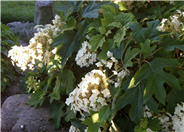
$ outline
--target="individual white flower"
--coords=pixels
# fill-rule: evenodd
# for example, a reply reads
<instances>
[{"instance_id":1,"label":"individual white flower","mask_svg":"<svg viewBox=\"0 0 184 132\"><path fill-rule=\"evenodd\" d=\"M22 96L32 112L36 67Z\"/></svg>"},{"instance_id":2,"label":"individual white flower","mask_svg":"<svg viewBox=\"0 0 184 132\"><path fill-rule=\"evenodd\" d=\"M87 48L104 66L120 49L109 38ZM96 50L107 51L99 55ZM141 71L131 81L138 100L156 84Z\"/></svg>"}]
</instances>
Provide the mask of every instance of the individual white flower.
<instances>
[{"instance_id":1,"label":"individual white flower","mask_svg":"<svg viewBox=\"0 0 184 132\"><path fill-rule=\"evenodd\" d=\"M97 62L95 65L98 67L102 67L104 66L100 63L102 62Z\"/></svg>"},{"instance_id":2,"label":"individual white flower","mask_svg":"<svg viewBox=\"0 0 184 132\"><path fill-rule=\"evenodd\" d=\"M105 66L107 63L107 61L102 59L101 61Z\"/></svg>"},{"instance_id":3,"label":"individual white flower","mask_svg":"<svg viewBox=\"0 0 184 132\"><path fill-rule=\"evenodd\" d=\"M155 132L153 131L152 131L149 127L148 129L147 127L146 132Z\"/></svg>"},{"instance_id":4,"label":"individual white flower","mask_svg":"<svg viewBox=\"0 0 184 132\"><path fill-rule=\"evenodd\" d=\"M112 67L113 63L111 62L107 62L106 67L108 67L110 70Z\"/></svg>"},{"instance_id":5,"label":"individual white flower","mask_svg":"<svg viewBox=\"0 0 184 132\"><path fill-rule=\"evenodd\" d=\"M108 90L107 88L103 90L102 93L106 99L107 96L107 98L111 96L109 89Z\"/></svg>"},{"instance_id":6,"label":"individual white flower","mask_svg":"<svg viewBox=\"0 0 184 132\"><path fill-rule=\"evenodd\" d=\"M117 73L114 71L112 72L116 74L113 74L117 76L117 78L114 84L115 88L119 87L121 83L121 82L127 74L127 71L123 70L121 71L118 73Z\"/></svg>"},{"instance_id":7,"label":"individual white flower","mask_svg":"<svg viewBox=\"0 0 184 132\"><path fill-rule=\"evenodd\" d=\"M180 22L178 18L180 17L173 15L175 16L171 16L171 23L174 28L175 31L179 32L181 30L180 27L182 26L182 22Z\"/></svg>"},{"instance_id":8,"label":"individual white flower","mask_svg":"<svg viewBox=\"0 0 184 132\"><path fill-rule=\"evenodd\" d=\"M118 61L115 57L111 57L111 60L114 62L118 62Z\"/></svg>"},{"instance_id":9,"label":"individual white flower","mask_svg":"<svg viewBox=\"0 0 184 132\"><path fill-rule=\"evenodd\" d=\"M107 55L108 57L112 57L114 55L109 51L108 50Z\"/></svg>"},{"instance_id":10,"label":"individual white flower","mask_svg":"<svg viewBox=\"0 0 184 132\"><path fill-rule=\"evenodd\" d=\"M43 66L42 62L41 64L40 62L38 65L39 68L42 68Z\"/></svg>"},{"instance_id":11,"label":"individual white flower","mask_svg":"<svg viewBox=\"0 0 184 132\"><path fill-rule=\"evenodd\" d=\"M151 111L150 110L146 104L144 107L144 117L149 118L153 117L153 115Z\"/></svg>"},{"instance_id":12,"label":"individual white flower","mask_svg":"<svg viewBox=\"0 0 184 132\"><path fill-rule=\"evenodd\" d=\"M119 87L120 86L120 82L115 82L114 84L115 88Z\"/></svg>"},{"instance_id":13,"label":"individual white flower","mask_svg":"<svg viewBox=\"0 0 184 132\"><path fill-rule=\"evenodd\" d=\"M119 72L117 76L123 79L127 74L128 73L124 70L120 71L122 72Z\"/></svg>"},{"instance_id":14,"label":"individual white flower","mask_svg":"<svg viewBox=\"0 0 184 132\"><path fill-rule=\"evenodd\" d=\"M88 127L83 131L86 132L88 131ZM98 132L101 132L101 129L99 127Z\"/></svg>"},{"instance_id":15,"label":"individual white flower","mask_svg":"<svg viewBox=\"0 0 184 132\"><path fill-rule=\"evenodd\" d=\"M90 38L87 34L86 37L86 39L90 40Z\"/></svg>"},{"instance_id":16,"label":"individual white flower","mask_svg":"<svg viewBox=\"0 0 184 132\"><path fill-rule=\"evenodd\" d=\"M114 75L118 75L118 72L114 70L112 71Z\"/></svg>"},{"instance_id":17,"label":"individual white flower","mask_svg":"<svg viewBox=\"0 0 184 132\"><path fill-rule=\"evenodd\" d=\"M116 83L115 82L115 81L109 79L108 82L112 84Z\"/></svg>"},{"instance_id":18,"label":"individual white flower","mask_svg":"<svg viewBox=\"0 0 184 132\"><path fill-rule=\"evenodd\" d=\"M117 4L122 1L120 0L112 0L112 2L115 2L113 3Z\"/></svg>"}]
</instances>

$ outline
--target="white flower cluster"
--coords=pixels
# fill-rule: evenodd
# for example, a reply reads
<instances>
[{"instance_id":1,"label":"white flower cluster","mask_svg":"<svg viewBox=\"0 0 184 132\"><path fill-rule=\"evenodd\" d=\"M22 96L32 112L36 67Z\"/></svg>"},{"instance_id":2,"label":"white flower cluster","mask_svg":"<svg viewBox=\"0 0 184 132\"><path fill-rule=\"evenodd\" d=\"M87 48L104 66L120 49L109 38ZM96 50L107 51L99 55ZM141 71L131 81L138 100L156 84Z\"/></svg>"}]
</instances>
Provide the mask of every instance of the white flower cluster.
<instances>
[{"instance_id":1,"label":"white flower cluster","mask_svg":"<svg viewBox=\"0 0 184 132\"><path fill-rule=\"evenodd\" d=\"M101 62L97 62L96 65L98 67L102 67L104 66L109 69L113 71L112 72L113 76L116 76L116 79L114 80L110 80L109 78L108 82L112 84L114 84L114 85L116 88L119 87L122 80L127 74L127 70L126 72L124 69L119 71L116 67L117 67L118 61L109 50L107 53L108 58L110 59L106 61L107 60L101 60Z\"/></svg>"},{"instance_id":2,"label":"white flower cluster","mask_svg":"<svg viewBox=\"0 0 184 132\"><path fill-rule=\"evenodd\" d=\"M74 126L72 124L69 129L69 132L80 132L80 130ZM88 131L88 128L87 128L83 131L86 132ZM99 127L98 132L101 132L100 128Z\"/></svg>"},{"instance_id":3,"label":"white flower cluster","mask_svg":"<svg viewBox=\"0 0 184 132\"><path fill-rule=\"evenodd\" d=\"M111 0L113 3L117 4L122 1L120 0Z\"/></svg>"},{"instance_id":4,"label":"white flower cluster","mask_svg":"<svg viewBox=\"0 0 184 132\"><path fill-rule=\"evenodd\" d=\"M149 109L147 105L145 105L144 108L144 117L149 118L153 117L153 114L150 109Z\"/></svg>"},{"instance_id":5,"label":"white flower cluster","mask_svg":"<svg viewBox=\"0 0 184 132\"><path fill-rule=\"evenodd\" d=\"M143 108L144 110L144 118L152 118L153 117L153 113L151 111L146 104ZM146 132L154 132L149 128L148 129L147 127Z\"/></svg>"},{"instance_id":6,"label":"white flower cluster","mask_svg":"<svg viewBox=\"0 0 184 132\"><path fill-rule=\"evenodd\" d=\"M173 128L175 131L176 132L184 132L184 103L180 103L182 104L179 104L176 106L174 114L172 118L173 122Z\"/></svg>"},{"instance_id":7,"label":"white flower cluster","mask_svg":"<svg viewBox=\"0 0 184 132\"><path fill-rule=\"evenodd\" d=\"M107 105L108 102L111 96L108 86L108 84L106 76L101 70L92 70L91 72L87 73L80 83L79 83L78 87L74 89L66 100L66 104L71 106L71 110L72 110L75 112L79 111L82 114L80 115L84 115L82 113L83 111L88 113L91 111L96 111L100 110L103 106Z\"/></svg>"},{"instance_id":8,"label":"white flower cluster","mask_svg":"<svg viewBox=\"0 0 184 132\"><path fill-rule=\"evenodd\" d=\"M89 67L89 65L94 63L96 60L96 53L93 53L89 50L91 49L91 45L86 41L85 40L82 44L82 47L78 52L75 59L77 65L79 65L81 67Z\"/></svg>"},{"instance_id":9,"label":"white flower cluster","mask_svg":"<svg viewBox=\"0 0 184 132\"><path fill-rule=\"evenodd\" d=\"M108 58L110 58L110 60L109 61L103 60L100 61L102 62L97 62L96 65L97 67L101 67L105 66L106 68L111 69L114 63L118 63L118 61L114 56L113 58L113 54L109 51L107 53Z\"/></svg>"},{"instance_id":10,"label":"white flower cluster","mask_svg":"<svg viewBox=\"0 0 184 132\"><path fill-rule=\"evenodd\" d=\"M172 127L172 115L170 113L166 112L167 113L163 113L157 118L160 120L161 128L162 128L161 132L173 132Z\"/></svg>"},{"instance_id":11,"label":"white flower cluster","mask_svg":"<svg viewBox=\"0 0 184 132\"><path fill-rule=\"evenodd\" d=\"M46 64L48 63L51 55L52 55L51 51L51 47L50 45L53 41L54 38L58 36L61 30L62 26L63 23L61 21L59 16L57 14L54 19L53 22L54 25L48 24L44 26L42 27L44 28L39 28L39 32L35 33L33 38L30 40L29 45L24 47L20 46L13 46L11 50L8 52L8 56L11 58L13 65L17 65L16 66L21 68L24 72L27 69L33 70L35 65L36 61L42 61ZM38 25L37 27L39 27Z\"/></svg>"},{"instance_id":12,"label":"white flower cluster","mask_svg":"<svg viewBox=\"0 0 184 132\"><path fill-rule=\"evenodd\" d=\"M158 115L153 115L153 112L149 109L147 105L144 107L144 117L147 118L158 118L160 120L160 124L162 129L161 132L173 132L172 129L172 116L171 114L166 112L167 113L162 113ZM148 127L146 131L149 132L154 132L149 128Z\"/></svg>"},{"instance_id":13,"label":"white flower cluster","mask_svg":"<svg viewBox=\"0 0 184 132\"><path fill-rule=\"evenodd\" d=\"M80 130L74 126L72 124L69 129L69 132L80 132Z\"/></svg>"},{"instance_id":14,"label":"white flower cluster","mask_svg":"<svg viewBox=\"0 0 184 132\"><path fill-rule=\"evenodd\" d=\"M169 17L169 19L164 18L163 20L162 18L161 25L157 27L158 30L162 32L172 32L177 33L181 32L183 24L184 18L184 11L177 10L177 14L174 15Z\"/></svg>"},{"instance_id":15,"label":"white flower cluster","mask_svg":"<svg viewBox=\"0 0 184 132\"><path fill-rule=\"evenodd\" d=\"M149 118L157 118L161 121L160 122L162 128L161 132L184 132L184 104L182 101L182 103L177 105L175 109L174 115L172 115L169 113L168 112L159 114L159 115L154 116L151 112L147 106L145 107L144 112L144 117ZM151 131L148 127L147 132L151 132Z\"/></svg>"}]
</instances>

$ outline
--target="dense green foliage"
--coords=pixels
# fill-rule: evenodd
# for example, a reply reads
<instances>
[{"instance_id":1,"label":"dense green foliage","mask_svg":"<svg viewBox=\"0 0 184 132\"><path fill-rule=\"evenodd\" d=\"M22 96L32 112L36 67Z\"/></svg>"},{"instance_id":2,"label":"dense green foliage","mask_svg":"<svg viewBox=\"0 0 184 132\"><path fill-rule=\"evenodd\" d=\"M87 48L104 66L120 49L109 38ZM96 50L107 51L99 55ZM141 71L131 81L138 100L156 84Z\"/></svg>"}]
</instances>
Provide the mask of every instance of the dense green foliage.
<instances>
[{"instance_id":1,"label":"dense green foliage","mask_svg":"<svg viewBox=\"0 0 184 132\"><path fill-rule=\"evenodd\" d=\"M19 44L18 40L13 33L6 25L2 24L1 27L1 40L2 38L1 45L1 77L2 75L1 82L1 92L3 92L7 86L11 85L12 82L16 79L16 75L18 75L15 70L12 64L11 65L11 61L8 57L8 52L12 46L16 45L20 45Z\"/></svg>"},{"instance_id":2,"label":"dense green foliage","mask_svg":"<svg viewBox=\"0 0 184 132\"><path fill-rule=\"evenodd\" d=\"M172 5L168 2L135 2L131 8L126 7L126 2L120 2L119 6L110 2L88 2L77 1L73 2L62 2L62 6L60 6L60 16L64 24L61 34L56 38L52 44L53 48L57 47L57 54L62 58L61 62L57 61L51 62L56 68L51 70L47 67L39 68L34 71L28 72L26 77L29 90L31 94L31 98L28 103L33 106L37 106L49 102L51 110L51 117L55 123L57 129L62 125L68 125L72 124L83 131L86 126L88 126L88 132L97 132L100 127L104 131L111 129L112 131L143 132L148 128L157 131L162 130L158 119L153 118L145 118L143 115L143 109L146 104L152 112L159 114L161 111L173 113L176 104L184 100L183 96L184 90L184 54L183 32L176 33L174 32L162 32L157 29L162 18L167 18L176 12L176 9L184 9L184 2L177 2ZM119 67L128 70L129 74L121 81L121 85L116 88L110 84L111 96L111 103L104 107L99 111L95 112L93 111L86 117L84 121L79 120L79 113L75 113L64 103L69 94L78 84L86 73L98 67L93 65L88 68L81 68L75 64L75 56L81 45L84 40L88 40L91 46L91 52L97 53L97 60L108 60L107 51L111 51L118 61ZM113 125L114 123L118 130L114 129Z\"/></svg>"}]
</instances>

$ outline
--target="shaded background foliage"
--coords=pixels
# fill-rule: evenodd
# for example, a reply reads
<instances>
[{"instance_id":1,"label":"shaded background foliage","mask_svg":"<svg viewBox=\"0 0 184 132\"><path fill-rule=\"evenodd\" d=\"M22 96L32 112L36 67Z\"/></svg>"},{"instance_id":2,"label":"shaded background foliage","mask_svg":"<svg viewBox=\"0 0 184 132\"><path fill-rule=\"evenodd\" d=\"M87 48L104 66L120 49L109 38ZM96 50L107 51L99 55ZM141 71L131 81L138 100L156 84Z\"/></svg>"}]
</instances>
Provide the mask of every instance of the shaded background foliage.
<instances>
[{"instance_id":1,"label":"shaded background foliage","mask_svg":"<svg viewBox=\"0 0 184 132\"><path fill-rule=\"evenodd\" d=\"M6 88L11 85L12 82L15 81L17 76L18 76L18 72L15 71L15 69L12 64L10 59L8 57L8 52L11 48L11 47L15 45L19 45L18 39L13 33L6 25L2 24L1 27L1 40L2 38L1 43L1 77L2 75L1 82L1 92L5 91Z\"/></svg>"}]
</instances>

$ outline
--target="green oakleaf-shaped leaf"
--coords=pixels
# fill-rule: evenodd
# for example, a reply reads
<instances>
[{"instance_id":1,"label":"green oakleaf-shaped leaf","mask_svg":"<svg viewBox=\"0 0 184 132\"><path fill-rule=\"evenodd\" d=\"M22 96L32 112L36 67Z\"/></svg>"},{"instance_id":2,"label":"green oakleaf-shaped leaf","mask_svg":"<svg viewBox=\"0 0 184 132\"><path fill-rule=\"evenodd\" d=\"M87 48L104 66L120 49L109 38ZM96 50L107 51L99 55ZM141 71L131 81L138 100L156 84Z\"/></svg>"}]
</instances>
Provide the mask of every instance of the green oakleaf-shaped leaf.
<instances>
[{"instance_id":1,"label":"green oakleaf-shaped leaf","mask_svg":"<svg viewBox=\"0 0 184 132\"><path fill-rule=\"evenodd\" d=\"M123 51L125 48L125 44L123 44L125 43L121 44L119 48L114 48L110 50L113 54L113 56L117 58L118 59L122 60L123 52Z\"/></svg>"},{"instance_id":2,"label":"green oakleaf-shaped leaf","mask_svg":"<svg viewBox=\"0 0 184 132\"><path fill-rule=\"evenodd\" d=\"M141 52L144 56L145 57L146 57L152 54L153 51L155 50L156 46L152 46L151 48L150 44L150 40L147 39L144 43L140 43L141 51Z\"/></svg>"},{"instance_id":3,"label":"green oakleaf-shaped leaf","mask_svg":"<svg viewBox=\"0 0 184 132\"><path fill-rule=\"evenodd\" d=\"M114 15L117 15L119 12L118 8L114 5L110 4L106 4L101 7L103 11L103 14L110 13Z\"/></svg>"},{"instance_id":4,"label":"green oakleaf-shaped leaf","mask_svg":"<svg viewBox=\"0 0 184 132\"><path fill-rule=\"evenodd\" d=\"M104 108L103 106L99 112L99 116L100 122L101 124L105 123L105 121L112 119L110 118L112 113L111 108L110 110L110 106L104 106Z\"/></svg>"},{"instance_id":5,"label":"green oakleaf-shaped leaf","mask_svg":"<svg viewBox=\"0 0 184 132\"><path fill-rule=\"evenodd\" d=\"M77 22L74 17L69 17L66 22L66 23L61 31L62 34L64 31L72 30L76 28Z\"/></svg>"},{"instance_id":6,"label":"green oakleaf-shaped leaf","mask_svg":"<svg viewBox=\"0 0 184 132\"><path fill-rule=\"evenodd\" d=\"M78 30L77 32L71 31L67 31L62 34L56 38L52 44L53 47L59 46L60 47L57 52L58 52L58 53L62 58L62 66L64 66L69 57L73 54L72 53L80 48L80 43L81 45L83 38L84 40L85 33L87 29L88 24L87 23L85 20L81 22L78 26Z\"/></svg>"},{"instance_id":7,"label":"green oakleaf-shaped leaf","mask_svg":"<svg viewBox=\"0 0 184 132\"><path fill-rule=\"evenodd\" d=\"M130 28L132 31L132 35L135 40L139 43L144 42L147 40L145 39L150 39L152 41L158 41L160 39L160 35L165 33L162 33L157 30L157 26L159 25L159 21L155 20L157 21L153 21L147 22L147 27L143 27L137 22L133 22L130 24Z\"/></svg>"},{"instance_id":8,"label":"green oakleaf-shaped leaf","mask_svg":"<svg viewBox=\"0 0 184 132\"><path fill-rule=\"evenodd\" d=\"M139 122L143 115L143 109L142 111L143 103L143 93L144 89L142 85L140 84L135 87L127 90L124 94L117 99L117 105L116 103L117 110L119 110L123 108L127 105L130 104L131 106L129 113L131 120L135 122Z\"/></svg>"},{"instance_id":9,"label":"green oakleaf-shaped leaf","mask_svg":"<svg viewBox=\"0 0 184 132\"><path fill-rule=\"evenodd\" d=\"M179 40L174 39L169 37L165 37L161 39L161 45L160 43L161 47L162 47L167 50L170 51L172 51L176 48L181 50L184 51L184 42Z\"/></svg>"},{"instance_id":10,"label":"green oakleaf-shaped leaf","mask_svg":"<svg viewBox=\"0 0 184 132\"><path fill-rule=\"evenodd\" d=\"M67 107L67 109L65 113L65 121L67 122L71 121L71 120L76 118L76 113L73 113L75 112L71 110L70 107Z\"/></svg>"},{"instance_id":11,"label":"green oakleaf-shaped leaf","mask_svg":"<svg viewBox=\"0 0 184 132\"><path fill-rule=\"evenodd\" d=\"M145 128L141 128L140 126L136 126L134 129L134 132L147 132Z\"/></svg>"},{"instance_id":12,"label":"green oakleaf-shaped leaf","mask_svg":"<svg viewBox=\"0 0 184 132\"><path fill-rule=\"evenodd\" d=\"M147 100L144 100L144 104L146 104L154 113L158 113L158 111L159 103L153 99L153 97L149 98L149 100L145 101Z\"/></svg>"},{"instance_id":13,"label":"green oakleaf-shaped leaf","mask_svg":"<svg viewBox=\"0 0 184 132\"><path fill-rule=\"evenodd\" d=\"M118 127L118 132L134 132L134 128L135 124L130 120L127 114L124 114L124 112L120 112L117 114L116 115L113 120L113 121L116 125L117 127L118 125L117 129Z\"/></svg>"},{"instance_id":14,"label":"green oakleaf-shaped leaf","mask_svg":"<svg viewBox=\"0 0 184 132\"><path fill-rule=\"evenodd\" d=\"M98 11L101 6L102 5L95 3L97 2L89 2L91 3L87 5L84 9L82 13L82 17L85 18L98 18Z\"/></svg>"},{"instance_id":15,"label":"green oakleaf-shaped leaf","mask_svg":"<svg viewBox=\"0 0 184 132\"><path fill-rule=\"evenodd\" d=\"M68 44L69 46L72 42L72 39L74 39L74 36L77 34L73 31L65 31L65 32L57 37L52 44L53 48L54 47L60 46L61 48L65 46L64 45Z\"/></svg>"},{"instance_id":16,"label":"green oakleaf-shaped leaf","mask_svg":"<svg viewBox=\"0 0 184 132\"><path fill-rule=\"evenodd\" d=\"M161 130L160 121L160 120L156 118L154 119L148 119L148 128L149 128L154 131L158 131Z\"/></svg>"},{"instance_id":17,"label":"green oakleaf-shaped leaf","mask_svg":"<svg viewBox=\"0 0 184 132\"><path fill-rule=\"evenodd\" d=\"M140 50L137 48L133 48L131 51L131 47L129 47L126 52L124 57L124 61L123 61L126 67L130 67L134 65L133 64L131 60L137 56L139 54Z\"/></svg>"},{"instance_id":18,"label":"green oakleaf-shaped leaf","mask_svg":"<svg viewBox=\"0 0 184 132\"><path fill-rule=\"evenodd\" d=\"M62 79L61 77L62 85L62 89L66 89L66 94L68 94L73 91L73 90L75 86L75 82L76 80L74 75L72 71L67 69L64 69L62 73Z\"/></svg>"},{"instance_id":19,"label":"green oakleaf-shaped leaf","mask_svg":"<svg viewBox=\"0 0 184 132\"><path fill-rule=\"evenodd\" d=\"M53 89L52 93L50 95L50 103L52 103L54 99L55 100L60 100L61 96L61 80L60 76L57 76L56 78L55 87Z\"/></svg>"},{"instance_id":20,"label":"green oakleaf-shaped leaf","mask_svg":"<svg viewBox=\"0 0 184 132\"><path fill-rule=\"evenodd\" d=\"M41 90L37 90L36 92L31 94L30 97L30 98L27 103L28 105L36 107L39 105L41 106L43 103L45 99L46 98L42 98L43 95L45 95L45 91Z\"/></svg>"},{"instance_id":21,"label":"green oakleaf-shaped leaf","mask_svg":"<svg viewBox=\"0 0 184 132\"><path fill-rule=\"evenodd\" d=\"M180 89L180 85L178 80L175 76L164 71L163 72L164 67L176 67L177 65L177 61L173 59L169 59L157 58L158 59L154 59L149 66L150 74L148 77L145 89L146 95L145 93L145 98L149 98L153 93L157 99L158 99L160 103L165 104L166 94L165 88L164 87L164 83L166 83L172 87L175 88Z\"/></svg>"},{"instance_id":22,"label":"green oakleaf-shaped leaf","mask_svg":"<svg viewBox=\"0 0 184 132\"><path fill-rule=\"evenodd\" d=\"M113 17L115 17L112 13L108 12L104 14L104 18L101 19L101 22L102 26L106 28L108 26L115 21L115 18Z\"/></svg>"},{"instance_id":23,"label":"green oakleaf-shaped leaf","mask_svg":"<svg viewBox=\"0 0 184 132\"><path fill-rule=\"evenodd\" d=\"M108 29L118 28L125 27L123 28L128 28L128 25L134 20L134 16L130 13L122 13L118 15L115 15L109 12L108 14L108 12L104 14L104 18L102 19L101 20L102 26L107 27L108 27Z\"/></svg>"},{"instance_id":24,"label":"green oakleaf-shaped leaf","mask_svg":"<svg viewBox=\"0 0 184 132\"><path fill-rule=\"evenodd\" d=\"M50 118L53 119L56 130L57 129L60 127L61 123L62 119L61 121L62 118L65 114L63 110L63 109L65 105L64 103L59 103L61 104L54 104L49 108L51 108L50 111Z\"/></svg>"},{"instance_id":25,"label":"green oakleaf-shaped leaf","mask_svg":"<svg viewBox=\"0 0 184 132\"><path fill-rule=\"evenodd\" d=\"M126 31L127 30L124 26L123 28L119 29L115 34L113 39L118 48L120 47L121 42L125 39Z\"/></svg>"},{"instance_id":26,"label":"green oakleaf-shaped leaf","mask_svg":"<svg viewBox=\"0 0 184 132\"><path fill-rule=\"evenodd\" d=\"M110 39L105 42L104 43L102 47L102 51L99 53L98 58L99 59L101 60L102 59L106 60L108 58L107 55L107 50L108 52L109 48L110 50L113 45L111 44L113 44L113 40L111 39Z\"/></svg>"},{"instance_id":27,"label":"green oakleaf-shaped leaf","mask_svg":"<svg viewBox=\"0 0 184 132\"><path fill-rule=\"evenodd\" d=\"M175 76L164 71L164 68L167 67L176 67L178 63L177 64L177 60L173 59L161 58L155 58L153 61L148 64L144 64L136 73L132 79L130 83L129 88L133 87L139 84L141 80L146 80L146 82L144 94L144 98L147 102L152 96L152 95L156 95L155 96L158 100L160 103L165 104L166 94L165 88L164 87L164 83L166 83L170 86L174 88L180 89L181 87L178 80Z\"/></svg>"},{"instance_id":28,"label":"green oakleaf-shaped leaf","mask_svg":"<svg viewBox=\"0 0 184 132\"><path fill-rule=\"evenodd\" d=\"M183 97L184 93L184 88L180 89L182 90L174 89L172 89L167 95L167 104L168 102L167 106L167 110L172 113L174 112L175 108L177 105L179 103L184 101L184 95Z\"/></svg>"},{"instance_id":29,"label":"green oakleaf-shaped leaf","mask_svg":"<svg viewBox=\"0 0 184 132\"><path fill-rule=\"evenodd\" d=\"M142 27L139 23L136 22L132 22L130 26L130 28L132 31L132 35L135 40L139 42L144 42L146 39L145 34L146 30L147 29L143 28Z\"/></svg>"},{"instance_id":30,"label":"green oakleaf-shaped leaf","mask_svg":"<svg viewBox=\"0 0 184 132\"><path fill-rule=\"evenodd\" d=\"M93 31L94 29L97 33L97 30L99 33L99 27L102 27L100 25L100 21L98 19L94 19L96 20L92 20L94 21L89 24L89 29L88 27L87 33L89 33Z\"/></svg>"},{"instance_id":31,"label":"green oakleaf-shaped leaf","mask_svg":"<svg viewBox=\"0 0 184 132\"><path fill-rule=\"evenodd\" d=\"M119 22L113 22L109 24L108 27L115 28L121 28L122 26L123 25Z\"/></svg>"},{"instance_id":32,"label":"green oakleaf-shaped leaf","mask_svg":"<svg viewBox=\"0 0 184 132\"><path fill-rule=\"evenodd\" d=\"M147 127L148 123L148 119L144 118L140 120L142 121L136 126L135 125L134 131L137 132L146 132Z\"/></svg>"},{"instance_id":33,"label":"green oakleaf-shaped leaf","mask_svg":"<svg viewBox=\"0 0 184 132\"><path fill-rule=\"evenodd\" d=\"M88 126L88 131L86 132L98 132L99 127L100 129L100 125L99 121L100 123L99 117L99 113L93 113L92 115L84 120L83 123L84 124Z\"/></svg>"},{"instance_id":34,"label":"green oakleaf-shaped leaf","mask_svg":"<svg viewBox=\"0 0 184 132\"><path fill-rule=\"evenodd\" d=\"M82 122L78 119L74 118L76 119L71 120L71 124L77 128L82 132L86 130L87 126L81 123L84 123Z\"/></svg>"},{"instance_id":35,"label":"green oakleaf-shaped leaf","mask_svg":"<svg viewBox=\"0 0 184 132\"><path fill-rule=\"evenodd\" d=\"M61 96L61 95L68 94L72 91L73 91L75 82L75 77L72 71L70 70L64 69L61 73L57 74L56 77L55 88L54 86L52 93L48 96L50 96L50 103L51 103L55 100L60 100Z\"/></svg>"},{"instance_id":36,"label":"green oakleaf-shaped leaf","mask_svg":"<svg viewBox=\"0 0 184 132\"><path fill-rule=\"evenodd\" d=\"M124 26L128 26L134 19L134 15L130 13L122 13L116 16L116 21L121 23L123 27Z\"/></svg>"},{"instance_id":37,"label":"green oakleaf-shaped leaf","mask_svg":"<svg viewBox=\"0 0 184 132\"><path fill-rule=\"evenodd\" d=\"M103 12L103 16L105 16L101 19L101 23L103 27L106 27L110 24L116 21L115 18L115 17L118 13L118 8L114 7L116 6L110 5L103 5L102 8Z\"/></svg>"},{"instance_id":38,"label":"green oakleaf-shaped leaf","mask_svg":"<svg viewBox=\"0 0 184 132\"><path fill-rule=\"evenodd\" d=\"M57 10L63 13L61 16L65 18L63 19L67 19L68 15L69 16L74 12L75 12L79 11L80 7L81 9L82 1L62 1L62 4L56 5Z\"/></svg>"},{"instance_id":39,"label":"green oakleaf-shaped leaf","mask_svg":"<svg viewBox=\"0 0 184 132\"><path fill-rule=\"evenodd\" d=\"M104 42L105 42L105 37L104 37L101 35L98 34L94 36L93 35L90 41L91 49L92 51L96 51L99 47L102 47Z\"/></svg>"}]
</instances>

